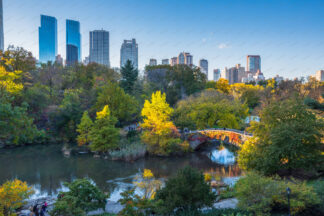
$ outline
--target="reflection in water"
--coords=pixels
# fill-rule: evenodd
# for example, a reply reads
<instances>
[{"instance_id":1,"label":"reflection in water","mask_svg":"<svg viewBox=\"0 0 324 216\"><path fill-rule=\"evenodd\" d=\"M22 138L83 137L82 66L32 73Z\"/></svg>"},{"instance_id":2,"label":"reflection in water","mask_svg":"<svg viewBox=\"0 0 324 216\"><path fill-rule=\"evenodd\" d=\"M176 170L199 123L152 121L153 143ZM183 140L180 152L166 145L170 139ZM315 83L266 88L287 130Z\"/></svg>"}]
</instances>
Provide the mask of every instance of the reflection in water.
<instances>
[{"instance_id":1,"label":"reflection in water","mask_svg":"<svg viewBox=\"0 0 324 216\"><path fill-rule=\"evenodd\" d=\"M216 149L212 151L211 156L211 160L219 164L226 165L233 165L235 162L235 157L234 153L230 152L228 149L224 148L220 150Z\"/></svg>"},{"instance_id":2,"label":"reflection in water","mask_svg":"<svg viewBox=\"0 0 324 216\"><path fill-rule=\"evenodd\" d=\"M28 182L28 184L33 185L37 193L33 196L55 196L58 192L67 189L63 186L63 182L69 182L77 178L91 178L103 191L111 193L111 199L118 200L120 191L132 186L133 179L139 173L145 169L150 169L154 173L155 177L163 180L175 174L178 170L187 166L191 166L206 172L211 172L223 177L229 178L240 176L241 172L236 164L225 166L219 163L213 162L206 154L196 153L181 157L164 158L156 157L145 158L131 163L119 161L111 161L98 158L94 158L90 155L72 155L68 158L64 157L61 151L62 145L49 145L45 146L32 146L6 150L0 150L0 185L7 180L16 178Z\"/></svg>"}]
</instances>

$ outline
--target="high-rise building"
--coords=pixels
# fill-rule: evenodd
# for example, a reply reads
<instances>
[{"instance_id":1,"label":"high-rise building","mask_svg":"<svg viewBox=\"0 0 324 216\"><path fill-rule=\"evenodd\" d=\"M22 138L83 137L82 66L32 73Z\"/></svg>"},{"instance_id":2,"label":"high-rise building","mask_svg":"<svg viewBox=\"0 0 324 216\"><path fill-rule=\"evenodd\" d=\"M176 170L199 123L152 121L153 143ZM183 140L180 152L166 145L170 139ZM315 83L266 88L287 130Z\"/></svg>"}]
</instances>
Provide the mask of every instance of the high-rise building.
<instances>
[{"instance_id":1,"label":"high-rise building","mask_svg":"<svg viewBox=\"0 0 324 216\"><path fill-rule=\"evenodd\" d=\"M109 67L110 66L109 53L109 33L108 31L100 30L90 31L90 40L89 45L90 43L89 50L89 61L90 63L94 62L100 64L105 65Z\"/></svg>"},{"instance_id":2,"label":"high-rise building","mask_svg":"<svg viewBox=\"0 0 324 216\"><path fill-rule=\"evenodd\" d=\"M40 20L41 21L41 25L39 28L39 61L42 63L46 63L49 61L54 62L56 58L57 54L57 19L54 17L43 15L41 15Z\"/></svg>"},{"instance_id":3,"label":"high-rise building","mask_svg":"<svg viewBox=\"0 0 324 216\"><path fill-rule=\"evenodd\" d=\"M169 59L162 59L162 65L169 65Z\"/></svg>"},{"instance_id":4,"label":"high-rise building","mask_svg":"<svg viewBox=\"0 0 324 216\"><path fill-rule=\"evenodd\" d=\"M319 82L324 82L324 70L321 70L317 71L315 76L316 80L321 81Z\"/></svg>"},{"instance_id":5,"label":"high-rise building","mask_svg":"<svg viewBox=\"0 0 324 216\"><path fill-rule=\"evenodd\" d=\"M254 76L259 70L261 73L261 57L258 55L248 55L247 58L247 71L253 74Z\"/></svg>"},{"instance_id":6,"label":"high-rise building","mask_svg":"<svg viewBox=\"0 0 324 216\"><path fill-rule=\"evenodd\" d=\"M240 84L245 76L246 78L246 73L245 68L240 65L242 64L237 64L236 67L237 72L238 76L238 81Z\"/></svg>"},{"instance_id":7,"label":"high-rise building","mask_svg":"<svg viewBox=\"0 0 324 216\"><path fill-rule=\"evenodd\" d=\"M0 0L0 50L4 51L2 50L4 50L4 37L3 22L3 2L4 1Z\"/></svg>"},{"instance_id":8,"label":"high-rise building","mask_svg":"<svg viewBox=\"0 0 324 216\"><path fill-rule=\"evenodd\" d=\"M221 73L221 78L227 79L229 82L229 84L239 83L242 82L243 78L244 76L245 78L245 69L243 66L242 68L240 64L238 64L234 67L228 68L223 69Z\"/></svg>"},{"instance_id":9,"label":"high-rise building","mask_svg":"<svg viewBox=\"0 0 324 216\"><path fill-rule=\"evenodd\" d=\"M157 60L155 59L150 59L149 64L151 66L156 66L157 64Z\"/></svg>"},{"instance_id":10,"label":"high-rise building","mask_svg":"<svg viewBox=\"0 0 324 216\"><path fill-rule=\"evenodd\" d=\"M80 24L78 21L70 20L66 20L66 62L67 66L70 66L76 63L81 61L81 39L80 28Z\"/></svg>"},{"instance_id":11,"label":"high-rise building","mask_svg":"<svg viewBox=\"0 0 324 216\"><path fill-rule=\"evenodd\" d=\"M184 64L189 66L193 65L193 56L189 54L191 53L182 52L178 55L177 64Z\"/></svg>"},{"instance_id":12,"label":"high-rise building","mask_svg":"<svg viewBox=\"0 0 324 216\"><path fill-rule=\"evenodd\" d=\"M63 57L62 59L61 55L57 55L55 59L55 63L63 66Z\"/></svg>"},{"instance_id":13,"label":"high-rise building","mask_svg":"<svg viewBox=\"0 0 324 216\"><path fill-rule=\"evenodd\" d=\"M173 57L172 59L171 57L171 66L173 66L177 64L178 58L177 57Z\"/></svg>"},{"instance_id":14,"label":"high-rise building","mask_svg":"<svg viewBox=\"0 0 324 216\"><path fill-rule=\"evenodd\" d=\"M213 79L214 81L218 81L221 77L221 70L219 69L214 69L213 74Z\"/></svg>"},{"instance_id":15,"label":"high-rise building","mask_svg":"<svg viewBox=\"0 0 324 216\"><path fill-rule=\"evenodd\" d=\"M124 41L121 47L120 65L120 67L123 67L126 63L129 59L130 60L135 68L138 69L138 44L137 44L135 39L131 39L133 40L124 40Z\"/></svg>"},{"instance_id":16,"label":"high-rise building","mask_svg":"<svg viewBox=\"0 0 324 216\"><path fill-rule=\"evenodd\" d=\"M199 67L202 73L206 74L208 80L208 60L204 59L201 59L199 62Z\"/></svg>"}]
</instances>

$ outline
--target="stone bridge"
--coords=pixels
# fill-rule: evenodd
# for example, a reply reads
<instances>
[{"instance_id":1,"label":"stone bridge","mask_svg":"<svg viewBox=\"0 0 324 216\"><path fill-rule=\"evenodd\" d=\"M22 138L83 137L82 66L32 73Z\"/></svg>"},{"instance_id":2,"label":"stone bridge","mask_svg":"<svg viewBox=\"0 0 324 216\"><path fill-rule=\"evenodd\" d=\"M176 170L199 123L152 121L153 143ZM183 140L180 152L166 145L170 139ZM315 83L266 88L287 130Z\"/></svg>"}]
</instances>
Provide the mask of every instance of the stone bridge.
<instances>
[{"instance_id":1,"label":"stone bridge","mask_svg":"<svg viewBox=\"0 0 324 216\"><path fill-rule=\"evenodd\" d=\"M217 140L222 141L226 143L234 145L238 147L239 147L244 144L245 141L253 136L253 135L244 131L237 130L233 129L221 128L213 128L209 129L192 131L185 132L185 138L189 143L192 149L197 149L201 147L201 145L205 143L210 140Z\"/></svg>"}]
</instances>

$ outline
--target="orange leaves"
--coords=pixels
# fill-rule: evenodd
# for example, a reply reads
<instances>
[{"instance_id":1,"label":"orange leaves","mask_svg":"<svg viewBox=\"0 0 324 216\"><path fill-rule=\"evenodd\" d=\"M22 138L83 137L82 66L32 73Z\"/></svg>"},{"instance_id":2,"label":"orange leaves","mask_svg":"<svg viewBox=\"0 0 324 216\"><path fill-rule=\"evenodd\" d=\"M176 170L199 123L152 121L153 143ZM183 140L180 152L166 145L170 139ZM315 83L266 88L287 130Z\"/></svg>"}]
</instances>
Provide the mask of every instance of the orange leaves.
<instances>
[{"instance_id":1,"label":"orange leaves","mask_svg":"<svg viewBox=\"0 0 324 216\"><path fill-rule=\"evenodd\" d=\"M236 132L230 131L229 131L211 130L209 131L201 131L200 133L207 137L211 139L215 139L225 141L239 146L240 145L244 143L242 139L242 135Z\"/></svg>"}]
</instances>

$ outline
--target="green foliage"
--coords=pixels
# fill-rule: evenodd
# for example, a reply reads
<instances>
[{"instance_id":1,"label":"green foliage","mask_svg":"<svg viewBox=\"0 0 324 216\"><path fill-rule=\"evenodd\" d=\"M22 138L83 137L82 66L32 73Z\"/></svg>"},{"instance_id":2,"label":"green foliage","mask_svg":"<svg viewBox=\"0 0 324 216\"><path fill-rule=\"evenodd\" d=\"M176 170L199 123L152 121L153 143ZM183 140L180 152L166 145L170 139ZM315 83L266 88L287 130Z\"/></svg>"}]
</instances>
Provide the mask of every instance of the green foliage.
<instances>
[{"instance_id":1,"label":"green foliage","mask_svg":"<svg viewBox=\"0 0 324 216\"><path fill-rule=\"evenodd\" d=\"M69 188L69 192L62 192L58 195L58 199L54 206L54 208L51 212L51 215L56 216L66 215L70 216L79 215L81 216L86 215L87 212L99 209L104 209L106 204L106 200L108 197L103 193L94 185L90 181L86 179L78 179L71 183L64 183Z\"/></svg>"},{"instance_id":2,"label":"green foliage","mask_svg":"<svg viewBox=\"0 0 324 216\"><path fill-rule=\"evenodd\" d=\"M229 84L228 80L223 78L219 79L219 80L215 82L216 81L208 81L206 85L206 86L207 89L212 88L210 89L215 89L223 93L228 94L230 91L231 86Z\"/></svg>"},{"instance_id":3,"label":"green foliage","mask_svg":"<svg viewBox=\"0 0 324 216\"><path fill-rule=\"evenodd\" d=\"M135 194L135 189L130 189L132 190L125 191L121 193L122 198L119 200L120 204L121 204L125 206L122 211L118 212L118 216L141 216L150 215L148 214L151 210L152 206L153 206L151 201L147 199L143 199L139 196Z\"/></svg>"},{"instance_id":4,"label":"green foliage","mask_svg":"<svg viewBox=\"0 0 324 216\"><path fill-rule=\"evenodd\" d=\"M243 119L247 116L248 110L247 106L232 98L217 91L212 89L208 89L198 94L181 101L177 104L176 109L174 115L175 122L178 127L184 128L186 127L192 129L202 129L218 127L224 127L229 128L240 129L243 123Z\"/></svg>"},{"instance_id":5,"label":"green foliage","mask_svg":"<svg viewBox=\"0 0 324 216\"><path fill-rule=\"evenodd\" d=\"M121 71L122 79L120 83L121 87L125 90L126 93L130 94L134 94L134 90L135 82L137 81L138 77L138 70L135 68L130 60L127 60L126 64L121 68Z\"/></svg>"},{"instance_id":6,"label":"green foliage","mask_svg":"<svg viewBox=\"0 0 324 216\"><path fill-rule=\"evenodd\" d=\"M322 179L323 180L318 180L313 183L312 186L317 194L318 197L320 201L319 206L322 213L324 214L324 180Z\"/></svg>"},{"instance_id":7,"label":"green foliage","mask_svg":"<svg viewBox=\"0 0 324 216\"><path fill-rule=\"evenodd\" d=\"M181 212L176 215L177 216L250 216L254 215L245 211L237 209L211 209L213 210L203 212L197 211L191 211Z\"/></svg>"},{"instance_id":8,"label":"green foliage","mask_svg":"<svg viewBox=\"0 0 324 216\"><path fill-rule=\"evenodd\" d=\"M27 102L29 106L28 109L29 113L32 113L34 117L39 118L39 114L43 112L43 111L50 103L50 98L49 89L47 86L39 84L37 84L27 89L24 93L24 98L25 102Z\"/></svg>"},{"instance_id":9,"label":"green foliage","mask_svg":"<svg viewBox=\"0 0 324 216\"><path fill-rule=\"evenodd\" d=\"M304 101L305 105L306 105L311 108L313 109L317 109L318 110L324 111L324 104L317 101L317 100L307 97Z\"/></svg>"},{"instance_id":10,"label":"green foliage","mask_svg":"<svg viewBox=\"0 0 324 216\"><path fill-rule=\"evenodd\" d=\"M318 161L321 157L321 141L324 126L322 121L315 116L311 111L309 111L301 101L297 99L291 99L283 101L273 102L262 111L261 118L261 122L252 124L250 130L255 137L245 143L239 153L238 161L241 168L249 170L256 170L265 174L272 174L277 173L282 170L289 170L291 175L293 170L302 168L306 169L316 167Z\"/></svg>"},{"instance_id":11,"label":"green foliage","mask_svg":"<svg viewBox=\"0 0 324 216\"><path fill-rule=\"evenodd\" d=\"M133 96L131 96L125 93L123 89L118 86L118 84L109 82L106 85L99 89L99 93L95 107L96 110L100 110L106 105L108 105L111 111L111 114L115 117L122 123L129 122L135 120L139 113L139 105L138 103Z\"/></svg>"},{"instance_id":12,"label":"green foliage","mask_svg":"<svg viewBox=\"0 0 324 216\"><path fill-rule=\"evenodd\" d=\"M264 177L255 173L248 173L246 177L241 178L235 185L236 196L239 201L238 207L255 213L257 215L270 215L271 211L276 210L288 211L288 203L287 199L286 188L291 188L291 196L290 200L291 210L293 214L299 214L319 204L319 200L316 194L311 186L307 186L305 182L293 182L280 180L279 178Z\"/></svg>"},{"instance_id":13,"label":"green foliage","mask_svg":"<svg viewBox=\"0 0 324 216\"><path fill-rule=\"evenodd\" d=\"M216 196L211 190L210 186L204 181L204 177L202 173L196 170L189 167L187 167L182 170L180 170L176 176L171 178L167 180L165 187L157 192L156 199L159 203L159 211L164 214L171 214L175 211L179 212L184 211L194 211L200 208L212 205L216 198Z\"/></svg>"},{"instance_id":14,"label":"green foliage","mask_svg":"<svg viewBox=\"0 0 324 216\"><path fill-rule=\"evenodd\" d=\"M119 135L119 131L115 126L117 120L115 117L111 116L110 111L108 105L106 105L101 112L97 112L97 116L93 126L90 132L90 142L91 140L90 148L92 151L107 152L107 151L116 149L118 146Z\"/></svg>"},{"instance_id":15,"label":"green foliage","mask_svg":"<svg viewBox=\"0 0 324 216\"><path fill-rule=\"evenodd\" d=\"M33 119L27 116L27 109L28 105L25 103L22 104L22 106L14 106L10 103L12 100L8 95L0 97L0 142L1 142L7 145L19 145L28 144L36 142L36 143L43 142L45 138L45 134L44 131L39 131L33 123Z\"/></svg>"},{"instance_id":16,"label":"green foliage","mask_svg":"<svg viewBox=\"0 0 324 216\"><path fill-rule=\"evenodd\" d=\"M89 116L87 111L85 111L82 116L80 124L77 127L77 131L79 134L77 138L78 145L80 146L85 145L89 145L90 141L90 132L93 126L93 123L90 117Z\"/></svg>"}]
</instances>

